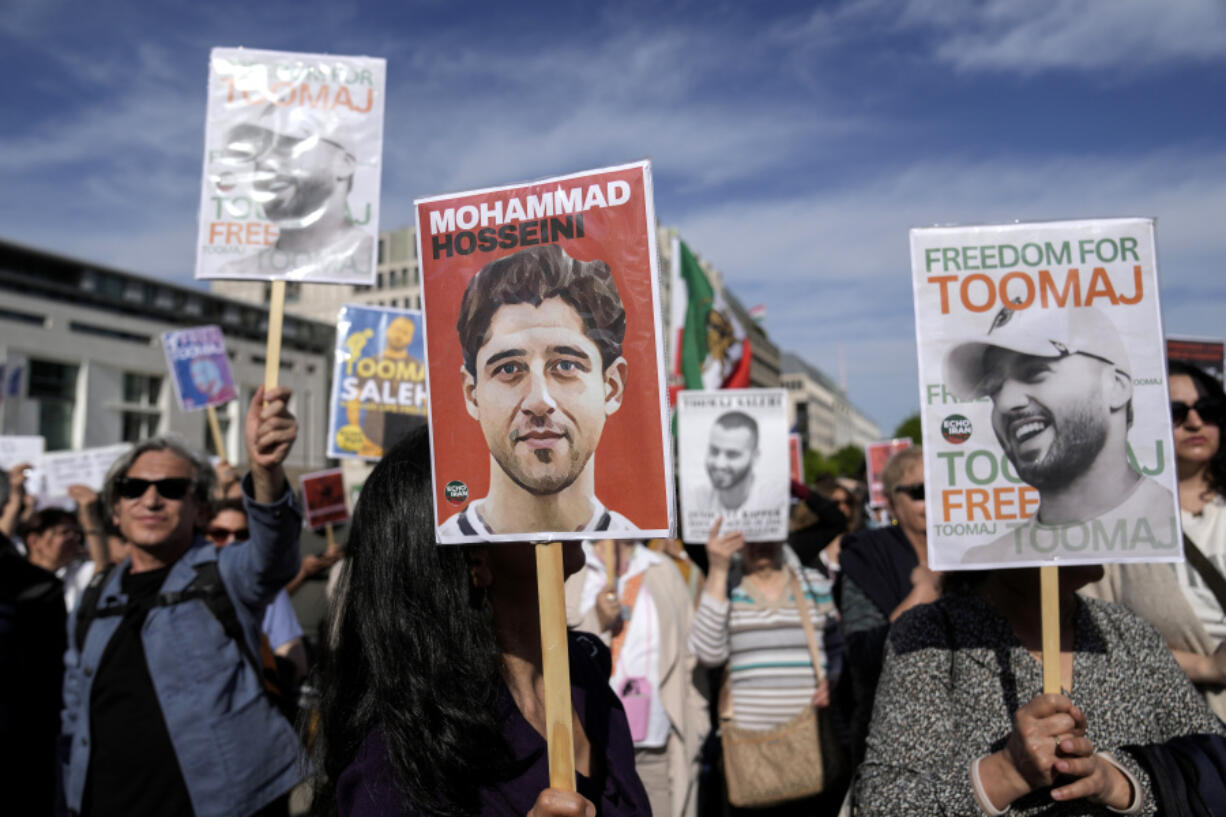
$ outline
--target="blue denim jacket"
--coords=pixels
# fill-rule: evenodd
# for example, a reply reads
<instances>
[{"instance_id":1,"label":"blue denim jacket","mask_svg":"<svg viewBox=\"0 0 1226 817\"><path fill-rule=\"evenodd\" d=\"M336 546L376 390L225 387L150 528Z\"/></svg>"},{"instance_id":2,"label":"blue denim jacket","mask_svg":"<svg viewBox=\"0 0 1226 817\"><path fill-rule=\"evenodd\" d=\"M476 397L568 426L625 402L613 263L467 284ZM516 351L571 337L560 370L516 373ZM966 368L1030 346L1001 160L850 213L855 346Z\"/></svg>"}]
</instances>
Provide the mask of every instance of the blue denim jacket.
<instances>
[{"instance_id":1,"label":"blue denim jacket","mask_svg":"<svg viewBox=\"0 0 1226 817\"><path fill-rule=\"evenodd\" d=\"M278 713L263 692L262 680L200 599L151 609L142 628L142 641L150 674L196 817L245 817L286 792L302 778L304 767L299 760L299 742L288 720ZM258 504L245 492L251 538L219 551L202 537L170 569L161 593L184 589L196 575L194 565L214 559L253 654L260 655L259 627L265 607L298 571L301 515L289 489L275 504ZM65 668L61 744L65 805L73 814L80 811L90 760L90 701L93 676L120 621L119 617L97 617L91 624L81 652L75 646L76 612L69 618ZM98 604L127 601L120 584L131 563L126 559L108 578Z\"/></svg>"}]
</instances>

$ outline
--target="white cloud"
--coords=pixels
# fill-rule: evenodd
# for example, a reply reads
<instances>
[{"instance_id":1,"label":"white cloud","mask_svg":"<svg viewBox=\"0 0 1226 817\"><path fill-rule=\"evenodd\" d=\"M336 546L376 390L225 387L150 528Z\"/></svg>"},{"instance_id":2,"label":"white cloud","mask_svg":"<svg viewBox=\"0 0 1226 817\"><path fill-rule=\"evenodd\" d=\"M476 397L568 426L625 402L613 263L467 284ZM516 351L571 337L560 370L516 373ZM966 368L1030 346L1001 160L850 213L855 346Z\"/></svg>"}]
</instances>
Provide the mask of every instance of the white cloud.
<instances>
[{"instance_id":1,"label":"white cloud","mask_svg":"<svg viewBox=\"0 0 1226 817\"><path fill-rule=\"evenodd\" d=\"M1028 75L1051 69L1089 71L1109 69L1131 74L1167 63L1181 61L1221 60L1226 54L1226 6L1218 0L1168 0L1159 4L1148 0L1049 0L1019 3L1014 0L907 0L899 19L900 26L926 29L931 35L934 55L962 70L986 69L1012 71Z\"/></svg>"}]
</instances>

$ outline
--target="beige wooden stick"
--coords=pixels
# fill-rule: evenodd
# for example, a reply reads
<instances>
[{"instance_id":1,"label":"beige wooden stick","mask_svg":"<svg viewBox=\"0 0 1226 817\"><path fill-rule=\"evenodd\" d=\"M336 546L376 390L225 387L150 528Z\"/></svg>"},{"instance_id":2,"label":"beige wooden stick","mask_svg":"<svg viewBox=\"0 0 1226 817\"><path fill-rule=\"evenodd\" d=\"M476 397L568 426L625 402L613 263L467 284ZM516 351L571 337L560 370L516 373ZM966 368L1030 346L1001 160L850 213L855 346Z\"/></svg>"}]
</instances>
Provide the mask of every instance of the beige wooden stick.
<instances>
[{"instance_id":1,"label":"beige wooden stick","mask_svg":"<svg viewBox=\"0 0 1226 817\"><path fill-rule=\"evenodd\" d=\"M278 383L282 338L282 331L286 285L284 279L271 282L267 339L265 377L264 383L267 390L276 387Z\"/></svg>"},{"instance_id":2,"label":"beige wooden stick","mask_svg":"<svg viewBox=\"0 0 1226 817\"><path fill-rule=\"evenodd\" d=\"M1058 566L1044 566L1040 568L1041 596L1043 689L1045 693L1059 694L1061 690L1060 631L1058 578Z\"/></svg>"},{"instance_id":3,"label":"beige wooden stick","mask_svg":"<svg viewBox=\"0 0 1226 817\"><path fill-rule=\"evenodd\" d=\"M615 591L617 586L617 543L613 540L604 540L602 544L602 555L604 566L606 570L607 580L606 586Z\"/></svg>"},{"instance_id":4,"label":"beige wooden stick","mask_svg":"<svg viewBox=\"0 0 1226 817\"><path fill-rule=\"evenodd\" d=\"M333 525L329 523L325 525L325 533L326 543L328 550L335 550L336 545L334 535Z\"/></svg>"},{"instance_id":5,"label":"beige wooden stick","mask_svg":"<svg viewBox=\"0 0 1226 817\"><path fill-rule=\"evenodd\" d=\"M227 450L218 417L215 407L210 405L206 407L208 422L216 452L223 462L228 462Z\"/></svg>"},{"instance_id":6,"label":"beige wooden stick","mask_svg":"<svg viewBox=\"0 0 1226 817\"><path fill-rule=\"evenodd\" d=\"M546 726L550 787L571 792L576 791L573 727L566 622L562 544L558 542L536 544L537 580L541 634Z\"/></svg>"}]
</instances>

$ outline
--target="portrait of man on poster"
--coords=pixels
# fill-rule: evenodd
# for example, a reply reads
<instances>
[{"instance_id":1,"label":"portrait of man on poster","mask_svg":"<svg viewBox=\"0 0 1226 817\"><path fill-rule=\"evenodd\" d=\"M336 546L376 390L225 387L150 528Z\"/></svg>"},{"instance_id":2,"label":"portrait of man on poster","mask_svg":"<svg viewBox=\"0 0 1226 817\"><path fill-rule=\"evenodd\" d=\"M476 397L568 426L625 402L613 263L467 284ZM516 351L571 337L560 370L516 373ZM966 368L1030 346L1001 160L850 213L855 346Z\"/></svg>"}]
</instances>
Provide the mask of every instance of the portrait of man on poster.
<instances>
[{"instance_id":1,"label":"portrait of man on poster","mask_svg":"<svg viewBox=\"0 0 1226 817\"><path fill-rule=\"evenodd\" d=\"M950 391L962 401L988 397L992 403L992 425L997 440L1018 478L1039 490L1040 508L1023 524L988 544L974 547L963 556L963 565L1066 555L1054 543L1074 539L1079 553L1093 554L1095 545L1145 539L1158 548L1176 546L1175 498L1165 486L1135 471L1128 459L1128 433L1133 424L1133 380L1127 352L1116 326L1106 314L1094 307L1012 309L1001 308L985 337L958 344L944 358L945 379ZM1062 529L1089 524L1084 530L1061 537Z\"/></svg>"},{"instance_id":2,"label":"portrait of man on poster","mask_svg":"<svg viewBox=\"0 0 1226 817\"><path fill-rule=\"evenodd\" d=\"M710 427L704 461L708 484L697 486L692 507L711 511L723 515L758 506L750 498L754 496L757 483L755 468L759 458L759 424L750 414L737 410L722 413Z\"/></svg>"},{"instance_id":3,"label":"portrait of man on poster","mask_svg":"<svg viewBox=\"0 0 1226 817\"><path fill-rule=\"evenodd\" d=\"M625 397L628 364L621 352L626 330L625 309L608 264L600 260L582 261L571 258L560 246L529 247L485 265L470 281L463 296L456 328L463 356L462 387L467 413L479 424L489 451L489 491L442 524L444 537L559 531L617 532L638 530L628 518L608 508L595 496L595 456L607 419L619 409Z\"/></svg>"},{"instance_id":4,"label":"portrait of man on poster","mask_svg":"<svg viewBox=\"0 0 1226 817\"><path fill-rule=\"evenodd\" d=\"M276 226L276 242L253 254L224 264L218 277L251 278L285 277L291 280L313 280L370 282L373 241L371 234L355 225L348 214L347 201L352 189L357 162L342 132L321 112L305 107L282 107L269 102L254 118L234 125L226 134L220 163L237 169L236 177L250 179L251 198L262 210L262 216Z\"/></svg>"}]
</instances>

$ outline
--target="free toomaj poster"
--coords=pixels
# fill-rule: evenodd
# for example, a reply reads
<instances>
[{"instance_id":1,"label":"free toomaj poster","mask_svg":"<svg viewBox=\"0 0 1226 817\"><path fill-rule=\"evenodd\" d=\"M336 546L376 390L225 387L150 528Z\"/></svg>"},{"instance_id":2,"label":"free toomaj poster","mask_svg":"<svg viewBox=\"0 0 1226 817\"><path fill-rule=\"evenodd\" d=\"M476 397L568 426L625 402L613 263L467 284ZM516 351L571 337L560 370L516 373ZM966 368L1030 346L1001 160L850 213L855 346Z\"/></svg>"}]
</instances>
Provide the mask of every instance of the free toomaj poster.
<instances>
[{"instance_id":1,"label":"free toomaj poster","mask_svg":"<svg viewBox=\"0 0 1226 817\"><path fill-rule=\"evenodd\" d=\"M678 456L682 502L682 539L691 543L705 543L716 518L723 518L722 531L742 531L747 541L784 541L787 537L790 498L787 411L787 392L782 389L728 389L711 391L682 391L677 393L678 429Z\"/></svg>"},{"instance_id":2,"label":"free toomaj poster","mask_svg":"<svg viewBox=\"0 0 1226 817\"><path fill-rule=\"evenodd\" d=\"M351 305L345 305L339 310L328 444L328 457L377 459L414 429L424 424L428 408L424 348L420 311Z\"/></svg>"},{"instance_id":3,"label":"free toomaj poster","mask_svg":"<svg viewBox=\"0 0 1226 817\"><path fill-rule=\"evenodd\" d=\"M662 537L670 535L673 508L658 302L658 271L650 164L641 162L538 181L417 200L417 236L423 283L437 536L441 543L496 541Z\"/></svg>"},{"instance_id":4,"label":"free toomaj poster","mask_svg":"<svg viewBox=\"0 0 1226 817\"><path fill-rule=\"evenodd\" d=\"M196 278L283 280L373 285L377 246L386 63L383 59L214 47L210 54L203 176L196 267Z\"/></svg>"},{"instance_id":5,"label":"free toomaj poster","mask_svg":"<svg viewBox=\"0 0 1226 817\"><path fill-rule=\"evenodd\" d=\"M1154 227L1152 219L1111 219L911 230L927 502L926 509L930 567L937 570L1126 561L1177 561L1182 553L1156 270Z\"/></svg>"}]
</instances>

